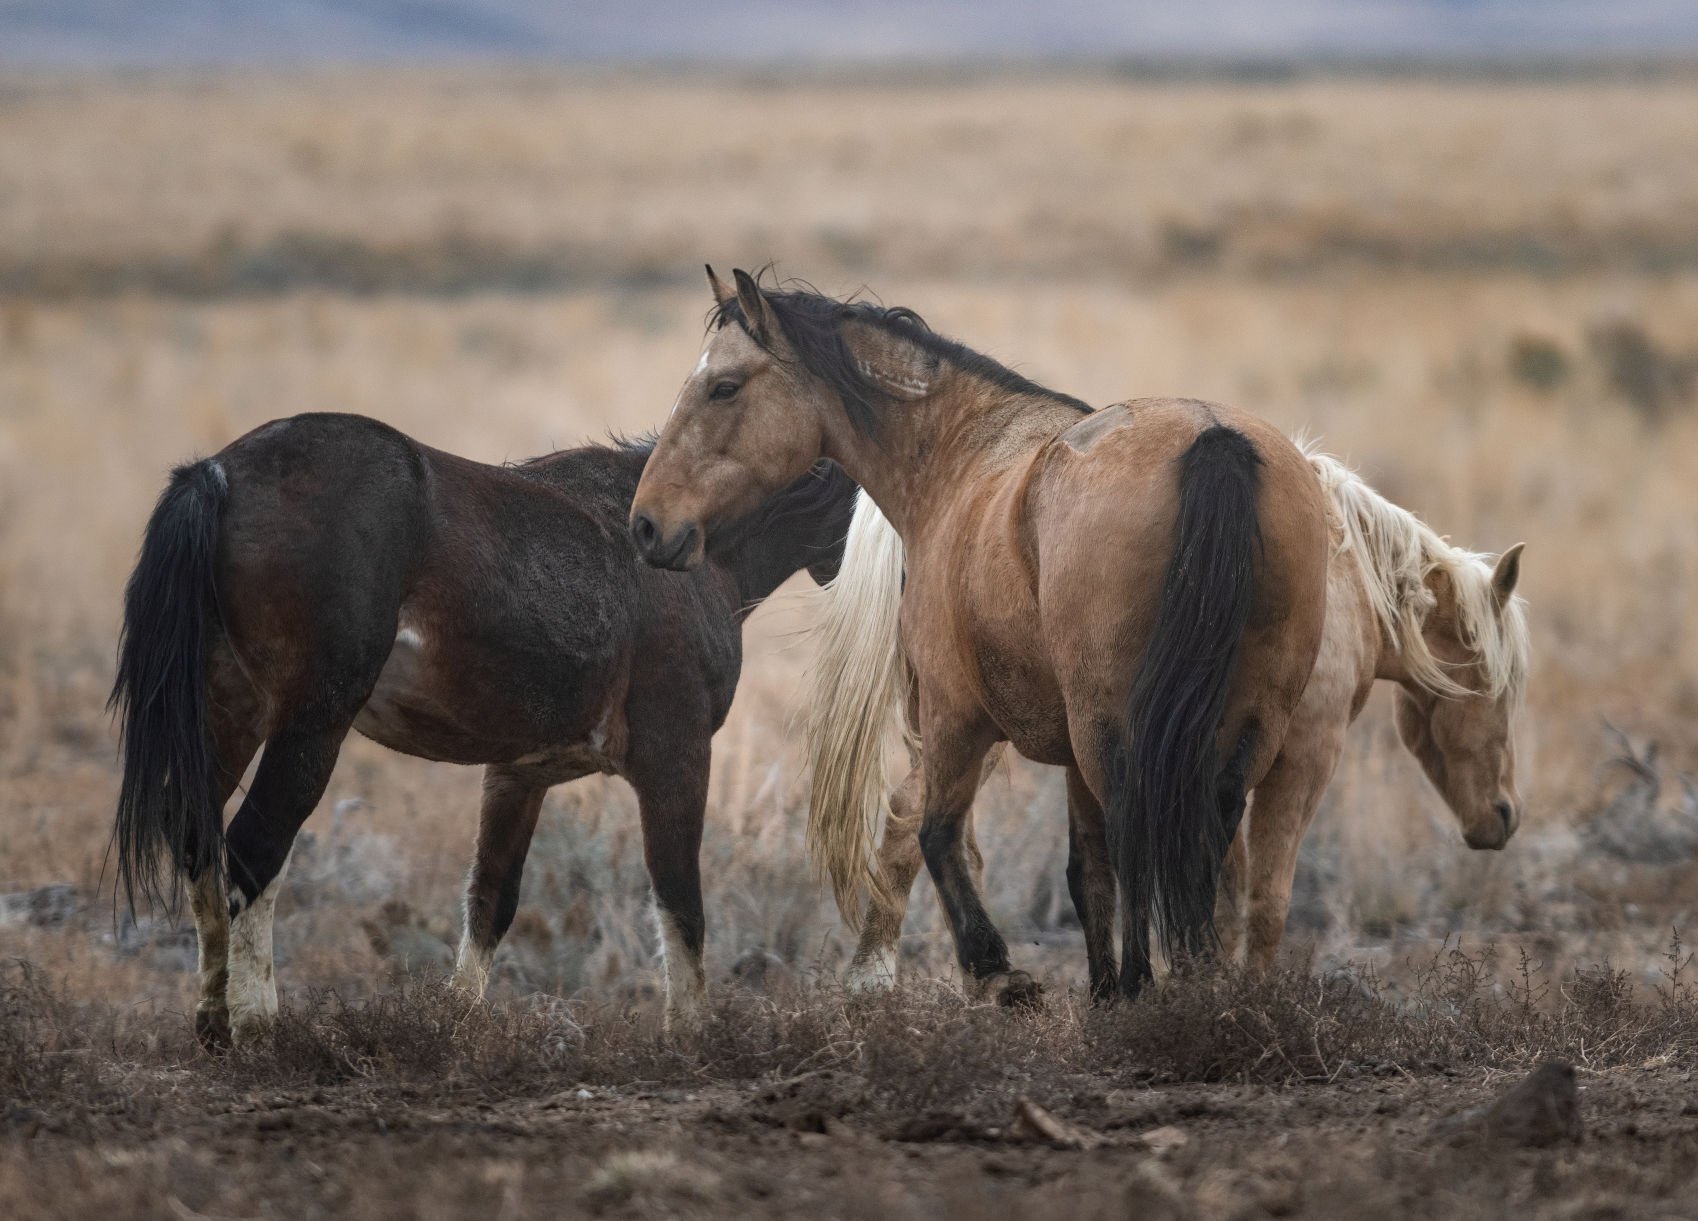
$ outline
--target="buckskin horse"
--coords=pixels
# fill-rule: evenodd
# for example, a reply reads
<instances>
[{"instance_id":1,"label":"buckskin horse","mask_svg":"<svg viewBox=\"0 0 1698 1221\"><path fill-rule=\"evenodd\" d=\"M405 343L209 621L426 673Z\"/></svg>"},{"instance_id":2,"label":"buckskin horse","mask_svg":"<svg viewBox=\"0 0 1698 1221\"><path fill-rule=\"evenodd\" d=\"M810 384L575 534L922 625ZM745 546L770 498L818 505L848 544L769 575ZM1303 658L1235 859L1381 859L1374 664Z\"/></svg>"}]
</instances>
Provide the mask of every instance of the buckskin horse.
<instances>
[{"instance_id":1,"label":"buckskin horse","mask_svg":"<svg viewBox=\"0 0 1698 1221\"><path fill-rule=\"evenodd\" d=\"M1523 702L1530 643L1523 600L1516 595L1522 544L1494 557L1453 546L1410 512L1388 501L1337 459L1308 448L1311 464L1332 505L1334 531L1323 642L1312 674L1270 771L1250 794L1248 812L1226 860L1215 920L1223 956L1230 962L1243 950L1252 969L1270 968L1282 941L1300 844L1336 768L1346 735L1377 679L1395 685L1397 732L1457 819L1469 847L1501 850L1519 825L1521 813L1515 775L1514 728ZM896 620L903 566L901 539L865 495L858 497L840 574L826 590L817 633L821 641L808 701L813 784L809 826L814 854L841 887L858 889L864 868L859 826L880 814L885 781L884 739L889 721L905 722L913 685L900 649ZM895 983L899 931L921 862L914 811L923 775L918 744L910 742L911 774L892 792L878 853L878 876L845 981L853 988L882 988ZM1068 881L1077 898L1081 861L1070 851Z\"/></svg>"},{"instance_id":2,"label":"buckskin horse","mask_svg":"<svg viewBox=\"0 0 1698 1221\"><path fill-rule=\"evenodd\" d=\"M708 270L717 310L702 357L685 382L635 493L629 522L640 553L652 564L686 571L701 563L710 539L823 456L839 462L901 535L907 562L900 607L901 644L913 668L924 757L922 853L948 916L961 966L984 994L1016 1004L1036 995L1031 977L1015 969L980 897L966 824L986 753L1003 740L1031 759L1067 768L1070 812L1081 863L1083 923L1093 993L1136 993L1150 974L1150 929L1169 953L1200 953L1209 942L1218 875L1251 790L1269 771L1321 645L1329 542L1327 501L1304 455L1270 424L1229 407L1187 400L1143 400L1093 413L1080 401L1046 389L928 328L912 310L836 300L805 289L764 288L740 270L730 292ZM1112 937L1118 881L1126 969L1117 969Z\"/></svg>"},{"instance_id":3,"label":"buckskin horse","mask_svg":"<svg viewBox=\"0 0 1698 1221\"><path fill-rule=\"evenodd\" d=\"M214 456L176 469L147 524L139 560L127 587L113 704L121 719L124 769L114 833L125 894L175 898L185 877L201 949L196 1031L208 1047L257 1035L278 1010L272 951L273 907L296 833L319 801L350 729L406 754L487 768L455 980L481 995L496 947L515 914L525 856L548 788L594 772L619 774L635 788L664 957L668 1021L693 1013L702 1002L704 925L699 864L712 736L729 711L741 668L740 623L750 609L803 566L820 582L836 573L855 486L829 462L803 469L719 535L705 565L686 577L639 564L624 522L648 452L646 443L572 449L513 466L488 466L432 449L379 422L356 416L312 413L263 425ZM225 831L222 811L263 743L257 774Z\"/></svg>"}]
</instances>

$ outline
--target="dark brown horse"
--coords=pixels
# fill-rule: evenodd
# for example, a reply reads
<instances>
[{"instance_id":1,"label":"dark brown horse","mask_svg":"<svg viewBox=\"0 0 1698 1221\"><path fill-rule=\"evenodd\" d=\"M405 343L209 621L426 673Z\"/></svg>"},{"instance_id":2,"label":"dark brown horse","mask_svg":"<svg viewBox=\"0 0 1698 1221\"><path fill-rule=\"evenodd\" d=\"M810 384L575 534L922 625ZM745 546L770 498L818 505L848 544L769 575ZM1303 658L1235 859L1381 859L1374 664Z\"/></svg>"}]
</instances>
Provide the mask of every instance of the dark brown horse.
<instances>
[{"instance_id":1,"label":"dark brown horse","mask_svg":"<svg viewBox=\"0 0 1698 1221\"><path fill-rule=\"evenodd\" d=\"M704 994L700 853L712 738L731 706L741 666L740 621L782 581L804 566L820 582L836 573L855 486L834 464L816 465L722 534L700 570L665 574L638 561L625 522L649 446L585 447L502 468L435 451L374 420L319 413L266 424L214 456L177 469L151 517L128 590L113 703L121 715L125 770L114 830L125 893L161 896L163 857L172 894L186 876L201 947L197 1029L208 1044L251 1038L277 1010L270 929L278 889L297 831L319 801L350 729L412 756L487 767L456 980L481 994L495 949L515 914L524 859L548 788L597 771L622 775L636 790L666 967L668 1020L692 1012ZM222 810L262 743L259 770L226 832Z\"/></svg>"},{"instance_id":2,"label":"dark brown horse","mask_svg":"<svg viewBox=\"0 0 1698 1221\"><path fill-rule=\"evenodd\" d=\"M1314 664L1323 628L1329 544L1328 507L1312 467L1285 435L1243 410L1190 400L1139 400L1095 412L929 330L912 311L763 288L741 271L732 293L711 275L718 323L657 444L632 504L631 528L644 557L658 566L691 570L723 528L824 456L842 463L901 536L907 560L900 597L900 644L912 667L924 764L920 849L949 917L961 966L988 992L1013 1001L1033 993L981 902L967 818L987 752L1004 740L1033 760L1066 767L1093 992L1136 991L1150 974L1149 929L1167 949L1198 953L1210 942L1218 876L1252 790L1271 766ZM865 850L829 860L840 893L876 881ZM1125 972L1118 972L1111 938L1117 887L1123 911Z\"/></svg>"}]
</instances>

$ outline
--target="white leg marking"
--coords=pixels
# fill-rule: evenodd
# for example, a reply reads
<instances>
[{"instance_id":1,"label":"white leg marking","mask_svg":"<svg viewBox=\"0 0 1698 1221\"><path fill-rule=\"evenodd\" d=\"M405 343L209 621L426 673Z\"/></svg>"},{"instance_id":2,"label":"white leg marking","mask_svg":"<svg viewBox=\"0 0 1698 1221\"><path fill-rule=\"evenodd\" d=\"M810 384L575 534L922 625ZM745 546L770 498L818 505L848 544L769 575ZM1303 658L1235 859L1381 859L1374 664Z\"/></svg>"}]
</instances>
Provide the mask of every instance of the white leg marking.
<instances>
[{"instance_id":1,"label":"white leg marking","mask_svg":"<svg viewBox=\"0 0 1698 1221\"><path fill-rule=\"evenodd\" d=\"M666 987L665 1025L670 1029L699 1018L705 1006L705 976L702 961L691 949L672 916L656 905L655 916L661 941Z\"/></svg>"},{"instance_id":2,"label":"white leg marking","mask_svg":"<svg viewBox=\"0 0 1698 1221\"><path fill-rule=\"evenodd\" d=\"M261 1033L279 1011L273 952L273 922L277 895L288 867L287 857L283 867L256 899L236 913L230 923L229 971L227 995L233 1037L238 1044L248 1041Z\"/></svg>"},{"instance_id":3,"label":"white leg marking","mask_svg":"<svg viewBox=\"0 0 1698 1221\"><path fill-rule=\"evenodd\" d=\"M894 946L880 945L860 949L849 966L845 976L845 986L849 991L862 993L888 991L895 987L897 978L897 956Z\"/></svg>"},{"instance_id":4,"label":"white leg marking","mask_svg":"<svg viewBox=\"0 0 1698 1221\"><path fill-rule=\"evenodd\" d=\"M474 945L468 929L463 935L460 943L452 983L458 988L480 999L485 995L495 952Z\"/></svg>"}]
</instances>

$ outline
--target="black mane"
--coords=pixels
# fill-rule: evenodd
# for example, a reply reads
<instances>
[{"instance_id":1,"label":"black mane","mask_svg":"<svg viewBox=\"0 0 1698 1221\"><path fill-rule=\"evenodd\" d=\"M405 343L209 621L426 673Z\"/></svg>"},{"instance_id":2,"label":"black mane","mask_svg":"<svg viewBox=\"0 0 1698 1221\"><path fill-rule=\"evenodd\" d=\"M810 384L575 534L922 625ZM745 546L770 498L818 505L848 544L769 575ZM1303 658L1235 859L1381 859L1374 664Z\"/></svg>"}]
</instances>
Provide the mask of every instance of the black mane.
<instances>
[{"instance_id":1,"label":"black mane","mask_svg":"<svg viewBox=\"0 0 1698 1221\"><path fill-rule=\"evenodd\" d=\"M1084 402L1041 386L985 355L934 332L913 309L883 306L869 301L840 301L803 286L760 290L801 364L838 394L854 427L869 435L877 431L878 408L890 402L890 396L861 369L842 334L843 323L854 321L867 323L910 342L934 358L983 379L1011 393L1040 397L1088 414L1091 408ZM716 330L734 322L749 328L738 298L730 297L713 311L709 324Z\"/></svg>"},{"instance_id":2,"label":"black mane","mask_svg":"<svg viewBox=\"0 0 1698 1221\"><path fill-rule=\"evenodd\" d=\"M801 476L746 516L718 527L710 538L707 548L712 555L724 555L752 540L768 535L792 520L817 521L841 510L843 534L831 540L834 545L845 541L850 513L858 486L833 460L821 459Z\"/></svg>"}]
</instances>

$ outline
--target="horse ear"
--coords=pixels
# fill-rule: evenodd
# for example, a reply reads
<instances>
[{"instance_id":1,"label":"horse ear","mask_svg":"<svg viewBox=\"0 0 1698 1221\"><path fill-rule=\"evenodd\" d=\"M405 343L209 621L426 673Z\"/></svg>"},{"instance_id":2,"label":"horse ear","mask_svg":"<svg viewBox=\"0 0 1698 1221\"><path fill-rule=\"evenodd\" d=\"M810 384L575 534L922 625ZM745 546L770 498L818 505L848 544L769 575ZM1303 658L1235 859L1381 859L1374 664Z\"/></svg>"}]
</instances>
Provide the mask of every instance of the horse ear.
<instances>
[{"instance_id":1,"label":"horse ear","mask_svg":"<svg viewBox=\"0 0 1698 1221\"><path fill-rule=\"evenodd\" d=\"M717 306L723 307L734 295L717 276L711 265L705 265L706 275Z\"/></svg>"},{"instance_id":2,"label":"horse ear","mask_svg":"<svg viewBox=\"0 0 1698 1221\"><path fill-rule=\"evenodd\" d=\"M737 299L743 311L745 322L752 335L764 346L769 346L779 333L777 323L771 309L754 278L742 269L733 269Z\"/></svg>"},{"instance_id":3,"label":"horse ear","mask_svg":"<svg viewBox=\"0 0 1698 1221\"><path fill-rule=\"evenodd\" d=\"M1521 555L1526 544L1519 542L1501 554L1492 575L1491 588L1495 604L1500 611L1506 605L1513 594L1519 578Z\"/></svg>"}]
</instances>

